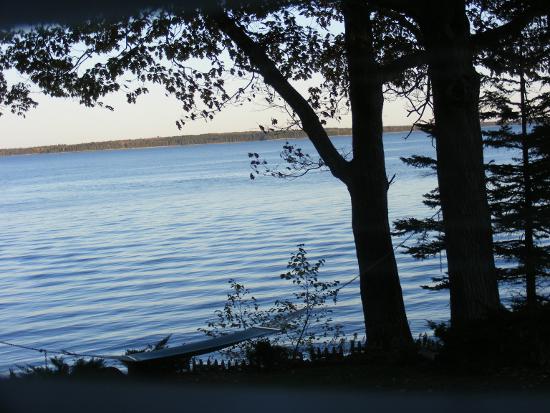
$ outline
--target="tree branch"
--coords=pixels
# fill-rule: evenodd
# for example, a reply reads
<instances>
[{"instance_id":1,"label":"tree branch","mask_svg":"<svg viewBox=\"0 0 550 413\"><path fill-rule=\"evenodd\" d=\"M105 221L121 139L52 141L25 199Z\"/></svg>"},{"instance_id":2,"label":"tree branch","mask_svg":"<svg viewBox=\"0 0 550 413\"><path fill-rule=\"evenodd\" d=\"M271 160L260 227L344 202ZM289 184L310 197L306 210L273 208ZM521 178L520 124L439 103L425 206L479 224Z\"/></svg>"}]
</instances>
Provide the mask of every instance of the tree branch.
<instances>
[{"instance_id":1,"label":"tree branch","mask_svg":"<svg viewBox=\"0 0 550 413\"><path fill-rule=\"evenodd\" d=\"M368 0L369 5L382 9L392 10L399 13L403 13L411 17L417 17L423 13L426 6L426 2L421 0Z\"/></svg>"},{"instance_id":2,"label":"tree branch","mask_svg":"<svg viewBox=\"0 0 550 413\"><path fill-rule=\"evenodd\" d=\"M350 163L344 159L331 142L318 117L307 101L288 81L277 68L275 64L266 54L262 47L255 43L239 25L221 9L206 13L207 18L233 41L248 58L252 65L256 66L259 72L263 77L265 82L275 89L280 96L288 103L300 118L304 130L315 147L319 154L334 176L345 182L347 181L350 175Z\"/></svg>"},{"instance_id":3,"label":"tree branch","mask_svg":"<svg viewBox=\"0 0 550 413\"><path fill-rule=\"evenodd\" d=\"M427 63L427 52L422 50L423 51L417 51L394 60L393 61L380 66L379 68L383 82L386 83L391 81L402 73L406 70L415 67L420 66Z\"/></svg>"},{"instance_id":4,"label":"tree branch","mask_svg":"<svg viewBox=\"0 0 550 413\"><path fill-rule=\"evenodd\" d=\"M550 13L550 5L544 1L537 1L521 14L512 19L507 23L492 29L477 33L471 36L471 43L473 48L478 50L492 46L498 41L514 35L519 35L524 28L536 17Z\"/></svg>"},{"instance_id":5,"label":"tree branch","mask_svg":"<svg viewBox=\"0 0 550 413\"><path fill-rule=\"evenodd\" d=\"M412 34L414 35L417 41L420 41L422 37L422 33L416 23L409 20L407 20L408 15L406 15L394 10L386 8L378 8L381 14L392 19L396 20L398 23Z\"/></svg>"}]
</instances>

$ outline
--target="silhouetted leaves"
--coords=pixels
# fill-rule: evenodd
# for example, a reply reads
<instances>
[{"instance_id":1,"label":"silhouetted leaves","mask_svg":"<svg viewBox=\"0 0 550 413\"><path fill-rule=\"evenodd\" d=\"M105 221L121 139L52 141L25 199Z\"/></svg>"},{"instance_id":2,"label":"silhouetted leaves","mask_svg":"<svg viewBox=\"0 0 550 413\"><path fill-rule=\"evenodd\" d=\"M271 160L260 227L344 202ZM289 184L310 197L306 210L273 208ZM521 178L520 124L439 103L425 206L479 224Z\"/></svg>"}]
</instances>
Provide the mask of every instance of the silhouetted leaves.
<instances>
[{"instance_id":1,"label":"silhouetted leaves","mask_svg":"<svg viewBox=\"0 0 550 413\"><path fill-rule=\"evenodd\" d=\"M198 329L211 337L225 334L231 329L245 329L253 326L264 325L282 328L284 335L273 336L268 340L273 344L281 342L295 347L295 356L298 347L309 345L316 341L323 340L334 340L340 336L341 326L333 324L329 316L332 311L324 306L327 300L337 301L339 281L323 281L318 274L325 261L322 259L313 264L309 262L303 244L299 244L296 252L292 254L287 265L287 271L279 277L290 282L297 287L288 298L276 300L268 309L262 308L257 300L246 287L233 279L229 280L230 290L223 308L215 311L215 318L207 323L207 327ZM257 343L267 339L238 344L226 351L236 357L241 357ZM294 316L299 309L306 312ZM315 329L310 328L313 324L317 325Z\"/></svg>"}]
</instances>

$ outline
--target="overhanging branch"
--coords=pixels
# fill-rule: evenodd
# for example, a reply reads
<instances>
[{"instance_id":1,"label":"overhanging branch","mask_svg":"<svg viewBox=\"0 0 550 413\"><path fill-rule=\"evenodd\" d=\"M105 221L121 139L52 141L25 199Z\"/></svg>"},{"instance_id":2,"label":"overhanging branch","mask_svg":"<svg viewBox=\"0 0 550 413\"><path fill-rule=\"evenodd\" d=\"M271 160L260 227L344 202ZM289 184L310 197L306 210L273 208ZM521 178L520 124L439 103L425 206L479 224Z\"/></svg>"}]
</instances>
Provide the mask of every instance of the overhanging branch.
<instances>
[{"instance_id":1,"label":"overhanging branch","mask_svg":"<svg viewBox=\"0 0 550 413\"><path fill-rule=\"evenodd\" d=\"M418 51L404 56L386 64L380 66L380 72L384 83L390 82L406 70L411 68L420 66L427 63L427 51Z\"/></svg>"},{"instance_id":2,"label":"overhanging branch","mask_svg":"<svg viewBox=\"0 0 550 413\"><path fill-rule=\"evenodd\" d=\"M368 2L370 5L378 8L392 10L396 12L404 13L409 16L414 18L423 13L426 6L425 1L421 0L369 0Z\"/></svg>"},{"instance_id":3,"label":"overhanging branch","mask_svg":"<svg viewBox=\"0 0 550 413\"><path fill-rule=\"evenodd\" d=\"M486 48L495 45L498 41L514 35L519 35L524 28L536 17L550 13L550 4L546 1L537 1L522 13L501 26L481 32L472 35L471 40L472 47L477 50Z\"/></svg>"},{"instance_id":4,"label":"overhanging branch","mask_svg":"<svg viewBox=\"0 0 550 413\"><path fill-rule=\"evenodd\" d=\"M349 162L344 159L331 142L318 117L307 101L288 81L277 68L274 62L268 57L263 49L250 38L247 34L222 8L206 14L208 20L229 37L249 59L252 65L257 67L258 71L263 77L265 82L275 89L280 96L288 103L300 118L304 130L315 147L319 154L334 176L345 182L348 180L350 167Z\"/></svg>"}]
</instances>

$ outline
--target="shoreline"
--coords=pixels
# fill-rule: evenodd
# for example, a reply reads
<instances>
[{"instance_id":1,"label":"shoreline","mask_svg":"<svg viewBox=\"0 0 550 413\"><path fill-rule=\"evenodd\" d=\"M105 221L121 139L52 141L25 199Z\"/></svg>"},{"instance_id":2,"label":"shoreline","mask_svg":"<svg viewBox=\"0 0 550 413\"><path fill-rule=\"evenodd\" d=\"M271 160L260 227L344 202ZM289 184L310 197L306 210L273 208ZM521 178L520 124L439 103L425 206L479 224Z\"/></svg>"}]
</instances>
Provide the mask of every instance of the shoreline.
<instances>
[{"instance_id":1,"label":"shoreline","mask_svg":"<svg viewBox=\"0 0 550 413\"><path fill-rule=\"evenodd\" d=\"M117 150L157 148L163 147L238 143L271 140L289 140L307 138L306 134L301 130L293 130L289 131L279 131L264 133L260 131L251 131L186 135L164 137L112 140L72 144L63 144L18 148L10 148L0 149L0 157L26 155L49 154ZM330 137L351 136L351 128L325 128ZM412 126L389 126L384 128L384 132L393 133L409 131Z\"/></svg>"},{"instance_id":2,"label":"shoreline","mask_svg":"<svg viewBox=\"0 0 550 413\"><path fill-rule=\"evenodd\" d=\"M144 138L112 140L72 144L61 144L19 148L0 148L0 157L4 157L24 155L51 154L98 151L156 148L179 146L237 143L272 140L290 140L307 138L307 134L302 130L289 130L287 131L273 131L265 133L261 131L250 131L219 133L213 133L189 135L180 135L164 137ZM397 125L395 126L384 126L383 133L399 133L420 130L412 125ZM352 128L324 128L329 137L352 136ZM494 126L495 122L484 122L481 126Z\"/></svg>"}]
</instances>

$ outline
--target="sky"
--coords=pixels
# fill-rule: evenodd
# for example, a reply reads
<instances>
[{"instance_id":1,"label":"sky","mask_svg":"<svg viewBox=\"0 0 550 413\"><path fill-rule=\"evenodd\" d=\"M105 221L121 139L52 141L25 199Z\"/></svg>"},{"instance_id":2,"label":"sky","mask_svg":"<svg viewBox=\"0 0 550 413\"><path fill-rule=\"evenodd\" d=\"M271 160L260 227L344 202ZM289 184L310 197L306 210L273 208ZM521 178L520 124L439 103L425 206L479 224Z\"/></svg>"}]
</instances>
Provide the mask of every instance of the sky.
<instances>
[{"instance_id":1,"label":"sky","mask_svg":"<svg viewBox=\"0 0 550 413\"><path fill-rule=\"evenodd\" d=\"M113 112L103 108L87 108L79 104L77 100L64 98L53 98L45 96L37 89L31 96L39 103L37 108L31 110L23 117L14 115L1 108L3 114L0 118L0 148L13 148L124 139L132 139L217 132L231 132L259 130L259 125L270 126L272 117L281 120L285 116L279 110L252 102L243 106L224 108L213 120L206 122L202 119L187 123L180 131L174 123L185 115L179 102L174 97L166 97L162 87L147 85L151 93L139 97L136 104L128 104L123 92L110 95L102 101L116 108ZM387 126L412 124L415 119L407 118L406 103L403 99L399 101L387 101L384 108L383 121ZM351 127L351 116L347 115L339 122L328 122L328 127ZM14 70L5 74L9 84L24 80ZM308 84L295 84L294 86L305 96ZM336 32L344 30L337 24L332 30Z\"/></svg>"},{"instance_id":2,"label":"sky","mask_svg":"<svg viewBox=\"0 0 550 413\"><path fill-rule=\"evenodd\" d=\"M182 130L178 130L175 123L184 113L176 98L165 96L161 88L152 87L150 93L139 98L136 104L127 104L124 94L112 95L105 101L116 107L113 112L103 108L87 108L79 104L77 100L46 97L38 92L32 97L39 102L39 107L30 110L24 118L5 111L0 118L0 148L8 148L63 144L122 139L131 139L190 134L259 130L259 125L269 125L271 117L280 118L282 114L276 109L270 109L253 102L243 106L226 108L210 121L197 120L186 124ZM404 125L411 124L412 120L406 117L405 101L386 102L384 113L384 125ZM332 122L327 126L342 127L351 127L351 116L344 116L340 123Z\"/></svg>"}]
</instances>

